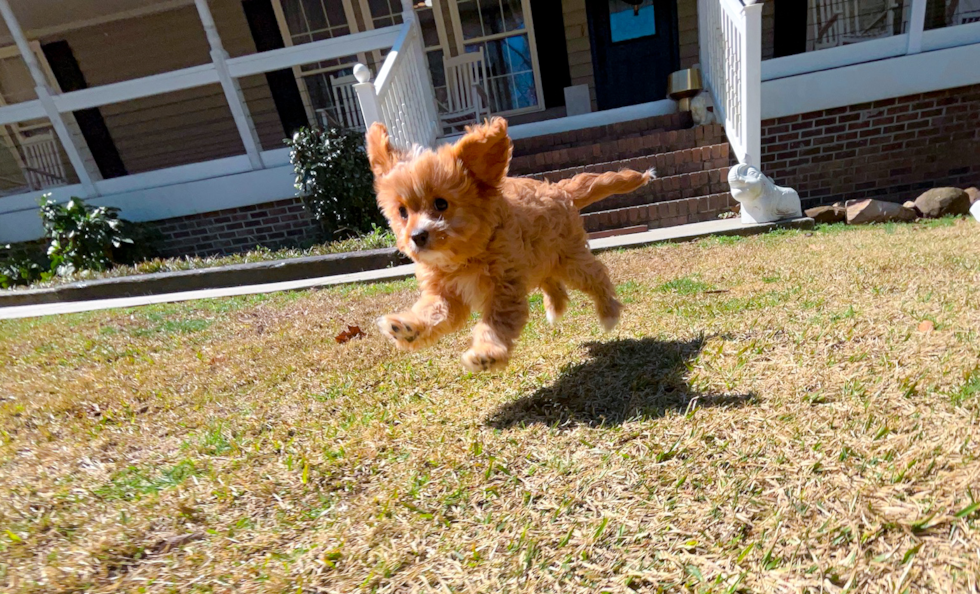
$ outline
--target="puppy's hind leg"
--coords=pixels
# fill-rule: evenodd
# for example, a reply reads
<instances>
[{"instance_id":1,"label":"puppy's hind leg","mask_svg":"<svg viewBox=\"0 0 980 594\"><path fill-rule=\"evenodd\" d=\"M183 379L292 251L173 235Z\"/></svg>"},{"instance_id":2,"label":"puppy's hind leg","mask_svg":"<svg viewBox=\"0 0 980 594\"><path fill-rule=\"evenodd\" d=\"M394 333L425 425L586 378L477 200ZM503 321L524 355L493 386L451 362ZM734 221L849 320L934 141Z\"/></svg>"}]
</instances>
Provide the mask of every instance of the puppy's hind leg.
<instances>
[{"instance_id":1,"label":"puppy's hind leg","mask_svg":"<svg viewBox=\"0 0 980 594\"><path fill-rule=\"evenodd\" d=\"M581 250L569 255L566 259L563 272L572 288L582 291L589 295L595 303L601 324L606 331L612 330L618 322L621 313L622 305L616 298L615 289L609 277L607 269L584 245Z\"/></svg>"},{"instance_id":2,"label":"puppy's hind leg","mask_svg":"<svg viewBox=\"0 0 980 594\"><path fill-rule=\"evenodd\" d=\"M547 319L550 324L555 324L565 313L569 299L567 292L562 282L557 279L552 278L546 280L541 284L541 288L544 295L544 303Z\"/></svg>"},{"instance_id":3,"label":"puppy's hind leg","mask_svg":"<svg viewBox=\"0 0 980 594\"><path fill-rule=\"evenodd\" d=\"M467 370L475 372L502 369L508 364L514 343L519 336L527 321L529 312L527 296L523 285L518 282L498 282L492 292L492 296L484 309L482 319L474 329L472 347L462 355L462 363Z\"/></svg>"}]
</instances>

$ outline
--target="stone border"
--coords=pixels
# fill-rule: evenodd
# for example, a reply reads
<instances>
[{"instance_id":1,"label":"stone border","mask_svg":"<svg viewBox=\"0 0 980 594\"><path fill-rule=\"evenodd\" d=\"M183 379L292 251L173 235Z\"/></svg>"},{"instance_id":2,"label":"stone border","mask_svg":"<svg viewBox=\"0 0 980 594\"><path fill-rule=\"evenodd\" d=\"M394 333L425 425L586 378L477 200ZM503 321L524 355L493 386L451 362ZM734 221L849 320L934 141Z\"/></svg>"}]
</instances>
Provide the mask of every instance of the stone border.
<instances>
[{"instance_id":1,"label":"stone border","mask_svg":"<svg viewBox=\"0 0 980 594\"><path fill-rule=\"evenodd\" d=\"M280 282L353 273L387 268L411 262L394 248L372 250L295 258L171 272L166 272L82 281L48 288L0 291L0 307L18 306L131 297Z\"/></svg>"}]
</instances>

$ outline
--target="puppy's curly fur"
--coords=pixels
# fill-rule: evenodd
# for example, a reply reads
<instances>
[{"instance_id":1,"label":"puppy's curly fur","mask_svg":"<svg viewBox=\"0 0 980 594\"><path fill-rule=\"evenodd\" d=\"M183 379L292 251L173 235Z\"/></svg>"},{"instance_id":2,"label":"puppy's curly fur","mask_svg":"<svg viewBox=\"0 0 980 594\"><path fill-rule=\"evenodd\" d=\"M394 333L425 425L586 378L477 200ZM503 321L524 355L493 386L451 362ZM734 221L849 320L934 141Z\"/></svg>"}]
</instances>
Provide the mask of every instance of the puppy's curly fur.
<instances>
[{"instance_id":1,"label":"puppy's curly fur","mask_svg":"<svg viewBox=\"0 0 980 594\"><path fill-rule=\"evenodd\" d=\"M507 177L512 150L505 119L495 118L482 125L470 127L458 142L435 149L405 154L392 148L386 128L377 122L367 132L367 152L374 176L378 203L396 236L398 248L416 262L421 297L409 310L380 318L378 328L403 350L415 350L432 344L442 336L463 327L472 309L483 314L475 329L471 348L463 355L463 365L472 372L506 367L514 344L528 319L528 293L538 287L543 291L548 320L553 323L564 313L568 301L567 286L585 292L594 300L602 325L609 331L619 320L621 307L605 266L590 253L579 210L610 195L632 192L649 181L653 173L627 170L600 174L584 173L557 183Z\"/></svg>"}]
</instances>

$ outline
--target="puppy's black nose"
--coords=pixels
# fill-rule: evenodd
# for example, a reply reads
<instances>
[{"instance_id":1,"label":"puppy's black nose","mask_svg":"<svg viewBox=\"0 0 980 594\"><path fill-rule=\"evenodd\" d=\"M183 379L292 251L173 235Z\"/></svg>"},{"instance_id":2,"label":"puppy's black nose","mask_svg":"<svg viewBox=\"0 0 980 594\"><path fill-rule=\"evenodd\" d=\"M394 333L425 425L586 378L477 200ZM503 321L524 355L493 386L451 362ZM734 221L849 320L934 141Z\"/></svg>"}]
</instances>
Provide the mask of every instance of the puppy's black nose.
<instances>
[{"instance_id":1,"label":"puppy's black nose","mask_svg":"<svg viewBox=\"0 0 980 594\"><path fill-rule=\"evenodd\" d=\"M429 235L428 231L424 230L420 230L412 234L412 241L419 247L424 247L427 242Z\"/></svg>"}]
</instances>

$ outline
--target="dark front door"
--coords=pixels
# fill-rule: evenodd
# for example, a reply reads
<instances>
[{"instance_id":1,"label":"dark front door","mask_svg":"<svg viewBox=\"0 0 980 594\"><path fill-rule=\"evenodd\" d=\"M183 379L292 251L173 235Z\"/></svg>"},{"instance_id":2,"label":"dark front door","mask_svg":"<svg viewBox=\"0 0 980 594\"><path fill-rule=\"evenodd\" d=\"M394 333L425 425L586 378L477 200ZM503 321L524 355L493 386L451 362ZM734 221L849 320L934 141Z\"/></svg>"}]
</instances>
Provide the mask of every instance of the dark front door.
<instances>
[{"instance_id":1,"label":"dark front door","mask_svg":"<svg viewBox=\"0 0 980 594\"><path fill-rule=\"evenodd\" d=\"M638 6L623 0L587 0L597 102L600 110L666 99L668 76L679 68L679 53L677 35L676 0L645 0Z\"/></svg>"}]
</instances>

